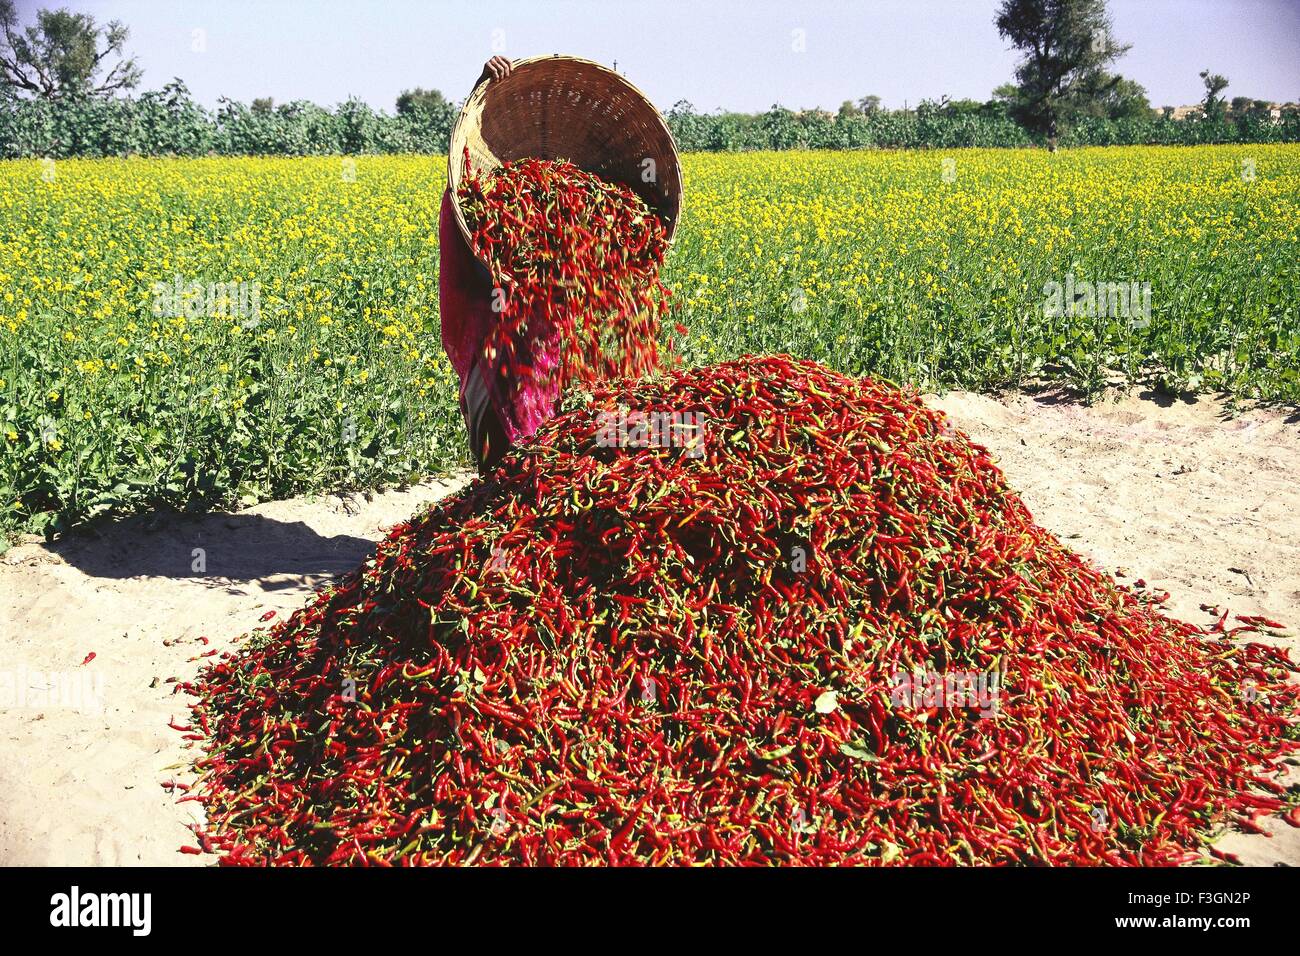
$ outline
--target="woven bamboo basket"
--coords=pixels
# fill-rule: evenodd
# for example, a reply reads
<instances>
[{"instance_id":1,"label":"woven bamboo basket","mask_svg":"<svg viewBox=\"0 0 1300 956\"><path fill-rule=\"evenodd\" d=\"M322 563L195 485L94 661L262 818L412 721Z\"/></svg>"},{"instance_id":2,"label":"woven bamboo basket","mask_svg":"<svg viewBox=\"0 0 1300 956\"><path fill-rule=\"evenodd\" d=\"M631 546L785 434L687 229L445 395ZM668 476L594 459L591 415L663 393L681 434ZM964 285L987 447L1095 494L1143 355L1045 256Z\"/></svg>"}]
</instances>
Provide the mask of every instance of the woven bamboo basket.
<instances>
[{"instance_id":1,"label":"woven bamboo basket","mask_svg":"<svg viewBox=\"0 0 1300 956\"><path fill-rule=\"evenodd\" d=\"M480 175L513 160L527 157L567 161L608 181L624 184L642 197L663 222L671 242L683 204L681 170L674 140L661 114L639 90L617 73L592 61L560 54L516 60L508 77L480 83L466 101L450 136L448 179L457 223L468 244L471 236L456 192L463 175L466 148L473 171Z\"/></svg>"}]
</instances>

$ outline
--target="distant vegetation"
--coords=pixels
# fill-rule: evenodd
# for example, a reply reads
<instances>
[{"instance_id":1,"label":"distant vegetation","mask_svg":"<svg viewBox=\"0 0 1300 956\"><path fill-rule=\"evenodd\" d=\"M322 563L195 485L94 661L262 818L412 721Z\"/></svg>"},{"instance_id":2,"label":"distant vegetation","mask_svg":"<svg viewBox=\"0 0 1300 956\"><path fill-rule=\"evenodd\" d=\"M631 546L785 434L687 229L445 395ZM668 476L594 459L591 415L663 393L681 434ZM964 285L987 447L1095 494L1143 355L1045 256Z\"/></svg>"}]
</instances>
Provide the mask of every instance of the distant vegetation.
<instances>
[{"instance_id":1,"label":"distant vegetation","mask_svg":"<svg viewBox=\"0 0 1300 956\"><path fill-rule=\"evenodd\" d=\"M32 99L0 101L0 158L56 158L143 155L291 155L437 153L446 151L456 108L444 101L439 107L417 101L396 116L376 111L360 100L351 99L330 110L303 100L274 106L269 100L256 100L251 106L223 99L215 112L195 102L182 82L176 79L159 90L134 97L67 97L56 100Z\"/></svg>"},{"instance_id":2,"label":"distant vegetation","mask_svg":"<svg viewBox=\"0 0 1300 956\"><path fill-rule=\"evenodd\" d=\"M765 113L697 112L688 101L678 102L665 116L681 149L688 151L885 148L926 148L1300 142L1300 107L1273 108L1271 103L1242 96L1224 99L1228 78L1204 70L1205 98L1196 111L1177 116L1173 107L1153 110L1141 85L1110 70L1129 48L1113 38L1104 0L1004 0L995 21L999 33L1025 54L1014 81L1001 85L989 100L921 100L915 107L889 111L875 94L844 102L836 112L819 109L792 110L775 105ZM143 155L287 155L444 153L458 107L437 90L417 88L402 92L391 115L354 98L329 109L303 100L277 105L268 96L246 104L222 98L215 112L197 103L179 78L156 91L133 95L142 73L124 50L130 31L117 20L100 26L90 15L41 10L30 25L21 25L13 0L0 0L0 158L56 158Z\"/></svg>"},{"instance_id":3,"label":"distant vegetation","mask_svg":"<svg viewBox=\"0 0 1300 956\"><path fill-rule=\"evenodd\" d=\"M775 106L764 114L713 113L699 115L687 102L678 103L666 116L681 150L726 151L782 149L1020 147L1045 143L1045 137L1029 131L1012 120L998 101L983 104L966 100L951 102L922 101L914 110L841 111L835 114L816 110L797 112ZM1149 110L1140 115L1117 118L1083 115L1059 135L1060 146L1165 144L1176 145L1287 142L1300 142L1300 110L1290 109L1277 119L1255 112L1212 120L1197 112L1181 120Z\"/></svg>"},{"instance_id":4,"label":"distant vegetation","mask_svg":"<svg viewBox=\"0 0 1300 956\"><path fill-rule=\"evenodd\" d=\"M388 115L354 98L330 110L302 100L284 104L224 102L213 112L194 101L182 82L175 81L156 91L133 97L75 97L0 101L0 158L55 158L142 155L292 155L441 153L446 151L457 106L444 100L434 105L416 99L407 110ZM1009 118L972 101L922 102L912 109L839 112L795 111L776 106L763 114L699 113L688 102L679 102L665 116L682 151L732 151L797 149L1023 147L1044 142ZM1278 119L1250 107L1212 119L1198 112L1182 120L1151 112L1131 118L1081 117L1059 136L1061 146L1108 145L1300 142L1300 111L1288 110Z\"/></svg>"}]
</instances>

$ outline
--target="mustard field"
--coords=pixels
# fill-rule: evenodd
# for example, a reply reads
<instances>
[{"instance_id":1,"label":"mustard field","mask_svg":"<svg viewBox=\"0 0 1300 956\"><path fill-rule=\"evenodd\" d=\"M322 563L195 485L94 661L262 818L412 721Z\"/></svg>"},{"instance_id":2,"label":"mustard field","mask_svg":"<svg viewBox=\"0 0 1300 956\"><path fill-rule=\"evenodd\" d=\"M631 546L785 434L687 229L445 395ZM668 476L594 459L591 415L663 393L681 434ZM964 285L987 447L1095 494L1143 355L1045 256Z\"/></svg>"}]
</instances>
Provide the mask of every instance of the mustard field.
<instances>
[{"instance_id":1,"label":"mustard field","mask_svg":"<svg viewBox=\"0 0 1300 956\"><path fill-rule=\"evenodd\" d=\"M442 157L355 157L14 161L0 166L0 531L58 531L103 512L223 506L315 490L358 488L403 481L468 462L452 372L439 339L437 217L446 174ZM1121 381L1169 391L1219 391L1272 401L1300 401L1300 145L1033 150L802 152L686 155L684 215L664 278L674 293L674 320L689 327L682 358L694 365L751 353L786 352L924 388L995 389L1058 381L1091 396Z\"/></svg>"}]
</instances>

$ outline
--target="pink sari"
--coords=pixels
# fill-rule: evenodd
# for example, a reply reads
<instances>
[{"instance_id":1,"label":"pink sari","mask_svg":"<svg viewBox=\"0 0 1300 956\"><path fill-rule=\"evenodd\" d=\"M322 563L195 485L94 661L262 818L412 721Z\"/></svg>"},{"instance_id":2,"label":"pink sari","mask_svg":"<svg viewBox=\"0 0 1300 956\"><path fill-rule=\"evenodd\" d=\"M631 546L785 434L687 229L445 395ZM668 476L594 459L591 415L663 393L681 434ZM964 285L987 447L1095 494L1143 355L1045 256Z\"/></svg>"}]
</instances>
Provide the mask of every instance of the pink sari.
<instances>
[{"instance_id":1,"label":"pink sari","mask_svg":"<svg viewBox=\"0 0 1300 956\"><path fill-rule=\"evenodd\" d=\"M530 380L511 396L505 387L499 361L490 364L482 354L482 346L498 315L492 309L494 289L489 272L473 253L457 225L449 192L445 190L440 213L439 236L440 264L439 289L442 342L459 379L462 410L470 375L481 375L492 405L512 446L531 436L554 412L559 393L558 381L545 384ZM553 333L543 330L529 342L523 344L518 360L539 370L544 377L559 366L559 342Z\"/></svg>"}]
</instances>

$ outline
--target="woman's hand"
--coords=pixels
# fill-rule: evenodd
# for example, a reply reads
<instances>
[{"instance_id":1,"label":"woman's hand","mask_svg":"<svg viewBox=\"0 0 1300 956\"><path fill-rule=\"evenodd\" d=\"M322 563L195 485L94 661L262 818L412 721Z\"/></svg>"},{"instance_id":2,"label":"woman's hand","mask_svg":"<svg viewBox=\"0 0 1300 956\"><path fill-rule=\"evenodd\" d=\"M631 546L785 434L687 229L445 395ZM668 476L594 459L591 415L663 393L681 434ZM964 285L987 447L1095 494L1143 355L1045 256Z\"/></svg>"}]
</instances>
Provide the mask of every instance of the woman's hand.
<instances>
[{"instance_id":1,"label":"woman's hand","mask_svg":"<svg viewBox=\"0 0 1300 956\"><path fill-rule=\"evenodd\" d=\"M475 84L476 86L486 80L499 80L509 75L512 68L511 60L499 55L494 55L485 64L482 72Z\"/></svg>"}]
</instances>

